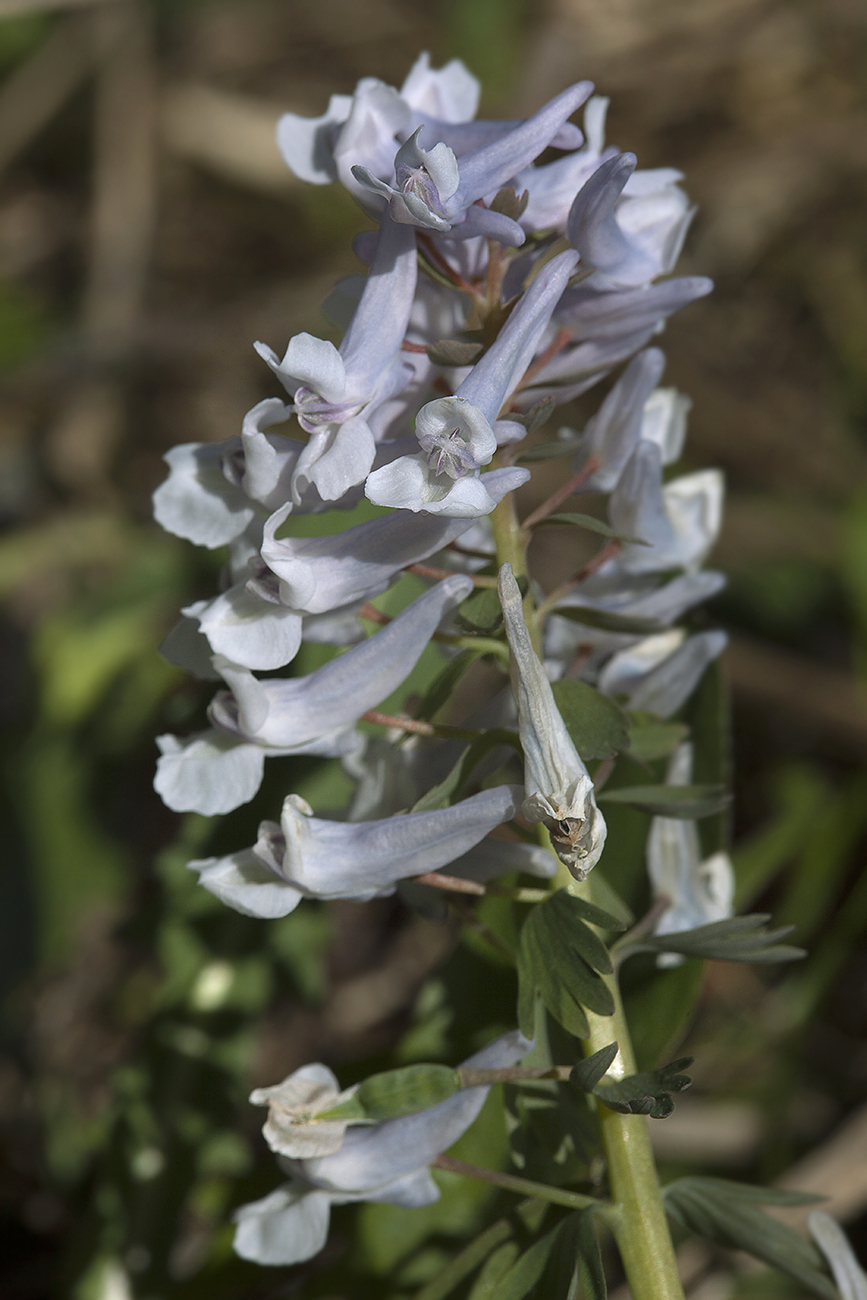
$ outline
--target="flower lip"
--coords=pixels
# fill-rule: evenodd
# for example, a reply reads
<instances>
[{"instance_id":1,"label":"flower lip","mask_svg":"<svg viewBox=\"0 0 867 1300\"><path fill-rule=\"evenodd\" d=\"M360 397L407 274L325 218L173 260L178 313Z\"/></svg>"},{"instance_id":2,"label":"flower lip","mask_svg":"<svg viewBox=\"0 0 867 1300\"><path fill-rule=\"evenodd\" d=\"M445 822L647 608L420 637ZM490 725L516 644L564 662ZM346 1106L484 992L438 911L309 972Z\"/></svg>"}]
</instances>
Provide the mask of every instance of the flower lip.
<instances>
[{"instance_id":1,"label":"flower lip","mask_svg":"<svg viewBox=\"0 0 867 1300\"><path fill-rule=\"evenodd\" d=\"M449 397L428 402L419 412L416 421L416 436L429 464L437 476L444 474L453 480L475 473L490 461L496 449L496 437L485 415L470 402L460 397Z\"/></svg>"}]
</instances>

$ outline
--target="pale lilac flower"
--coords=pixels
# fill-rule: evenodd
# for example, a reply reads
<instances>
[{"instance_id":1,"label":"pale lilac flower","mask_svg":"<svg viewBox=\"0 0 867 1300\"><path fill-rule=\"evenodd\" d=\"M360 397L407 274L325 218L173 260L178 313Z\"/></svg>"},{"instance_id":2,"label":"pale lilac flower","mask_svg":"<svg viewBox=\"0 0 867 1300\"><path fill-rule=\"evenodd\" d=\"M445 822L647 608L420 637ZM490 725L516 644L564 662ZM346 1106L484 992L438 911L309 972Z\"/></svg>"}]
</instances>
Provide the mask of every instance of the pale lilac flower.
<instances>
[{"instance_id":1,"label":"pale lilac flower","mask_svg":"<svg viewBox=\"0 0 867 1300\"><path fill-rule=\"evenodd\" d=\"M394 185L383 180L362 164L351 168L355 179L372 193L384 199L394 220L461 240L482 235L516 247L525 241L524 231L516 221L476 203L508 183L552 142L571 114L588 98L593 86L585 81L568 88L528 119L498 139L458 158L442 139L429 150L422 148L418 138L426 129L420 126L398 151L394 161Z\"/></svg>"},{"instance_id":2,"label":"pale lilac flower","mask_svg":"<svg viewBox=\"0 0 867 1300\"><path fill-rule=\"evenodd\" d=\"M624 575L578 585L558 602L558 609L583 608L639 619L654 619L667 628L690 608L715 596L725 585L725 575L711 571L683 573L660 586L648 585L649 575L626 580ZM550 674L558 678L569 668L580 645L594 649L585 672L592 679L605 659L643 640L644 634L616 632L579 623L553 612L545 624L545 660Z\"/></svg>"},{"instance_id":3,"label":"pale lilac flower","mask_svg":"<svg viewBox=\"0 0 867 1300\"><path fill-rule=\"evenodd\" d=\"M470 517L489 513L495 503L484 482L493 475L480 476L480 468L491 460L498 444L494 426L502 409L518 386L541 341L555 307L578 261L574 252L564 252L545 265L514 308L495 342L471 370L452 397L436 399L422 408L416 419L416 434L422 449L416 456L401 457L373 472L367 479L365 493L376 504L432 513ZM525 470L494 470L495 475L509 475L512 488L530 477Z\"/></svg>"},{"instance_id":4,"label":"pale lilac flower","mask_svg":"<svg viewBox=\"0 0 867 1300\"><path fill-rule=\"evenodd\" d=\"M656 924L654 934L661 935L677 933L726 919L733 914L734 874L730 859L724 851L702 860L698 827L695 820L653 817L647 844L648 873L655 898L667 897L671 904ZM689 785L692 779L693 748L689 742L679 745L668 765L666 783L676 786ZM679 954L660 954L656 963L661 966L673 966L683 962Z\"/></svg>"},{"instance_id":5,"label":"pale lilac flower","mask_svg":"<svg viewBox=\"0 0 867 1300\"><path fill-rule=\"evenodd\" d=\"M190 861L188 867L199 872L199 884L232 908L247 915L271 918L291 913L303 897L326 899L347 898L362 901L393 893L397 882L440 869L468 854L491 830L514 817L520 807L521 787L501 786L480 792L448 808L394 815L373 821L341 822L314 817L308 804L296 794L285 799L280 822L261 822L256 846L224 857ZM502 870L514 869L509 863Z\"/></svg>"},{"instance_id":6,"label":"pale lilac flower","mask_svg":"<svg viewBox=\"0 0 867 1300\"><path fill-rule=\"evenodd\" d=\"M578 192L569 214L567 232L571 244L578 250L585 265L594 271L587 284L600 289L626 289L642 287L671 270L678 257L695 210L676 183L682 174L670 168L635 173L636 161L634 154L625 153L602 163Z\"/></svg>"},{"instance_id":7,"label":"pale lilac flower","mask_svg":"<svg viewBox=\"0 0 867 1300\"><path fill-rule=\"evenodd\" d=\"M702 471L662 483L662 449L654 442L643 438L637 444L619 478L609 501L609 521L618 534L642 539L646 545L626 544L612 563L617 572L640 574L673 568L694 569L702 563L718 536L721 524L724 487L722 474L716 470Z\"/></svg>"},{"instance_id":8,"label":"pale lilac flower","mask_svg":"<svg viewBox=\"0 0 867 1300\"><path fill-rule=\"evenodd\" d=\"M634 357L585 428L581 449L572 465L577 473L591 456L600 461L600 466L587 481L585 491L610 492L617 482L622 470L644 433L645 408L662 374L665 364L664 354L658 348L649 348Z\"/></svg>"},{"instance_id":9,"label":"pale lilac flower","mask_svg":"<svg viewBox=\"0 0 867 1300\"><path fill-rule=\"evenodd\" d=\"M521 809L528 821L545 823L557 854L577 879L584 879L600 857L606 838L606 824L596 805L592 780L574 745L556 705L545 670L533 648L523 614L521 594L509 564L502 565L499 574L499 592L512 659L512 683L518 709L519 733L524 754L526 795Z\"/></svg>"},{"instance_id":10,"label":"pale lilac flower","mask_svg":"<svg viewBox=\"0 0 867 1300\"><path fill-rule=\"evenodd\" d=\"M519 219L522 226L529 232L545 230L563 230L576 193L605 158L618 154L616 148L604 146L605 122L609 101L606 97L593 95L586 103L583 123L585 142L582 147L554 161L540 165L532 164L517 175L514 182L516 191L519 195L526 191L529 195L527 206Z\"/></svg>"},{"instance_id":11,"label":"pale lilac flower","mask_svg":"<svg viewBox=\"0 0 867 1300\"><path fill-rule=\"evenodd\" d=\"M161 526L175 535L212 549L234 542L290 497L293 476L306 445L279 434L269 433L265 430L290 418L293 409L277 399L267 399L250 410L244 418L241 436L217 444L201 443L182 444L171 449L164 457L170 468L168 479L154 492L154 515ZM300 514L323 509L319 493L307 491L295 507Z\"/></svg>"},{"instance_id":12,"label":"pale lilac flower","mask_svg":"<svg viewBox=\"0 0 867 1300\"><path fill-rule=\"evenodd\" d=\"M472 579L457 574L437 584L374 635L305 677L259 680L246 669L217 657L213 663L231 689L217 695L208 709L212 728L183 742L171 735L157 738L162 752L154 785L166 804L178 812L190 810L211 814L229 811L252 798L261 783L266 755L313 753L340 756L358 745L353 726L361 715L388 696L407 677L442 619L472 591Z\"/></svg>"},{"instance_id":13,"label":"pale lilac flower","mask_svg":"<svg viewBox=\"0 0 867 1300\"><path fill-rule=\"evenodd\" d=\"M312 485L324 501L335 501L363 480L373 464L376 449L374 435L367 420L374 405L400 390L413 375L404 365L401 349L416 290L417 264L414 233L392 221L386 213L382 219L375 254L358 306L339 348L306 332L292 337L282 360L266 345L257 342L256 349L293 397L293 409L302 428L311 435L297 459L292 476L291 499L296 506Z\"/></svg>"},{"instance_id":14,"label":"pale lilac flower","mask_svg":"<svg viewBox=\"0 0 867 1300\"><path fill-rule=\"evenodd\" d=\"M261 1200L241 1207L235 1214L238 1227L234 1243L237 1254L261 1264L288 1265L308 1259L319 1252L327 1239L331 1205L357 1201L380 1201L413 1207L431 1204L441 1195L428 1167L430 1161L453 1145L477 1118L490 1089L484 1086L460 1090L436 1107L374 1125L349 1129L338 1152L318 1159L280 1161L291 1181ZM533 1045L515 1030L499 1039L461 1063L464 1067L503 1068L516 1064Z\"/></svg>"},{"instance_id":15,"label":"pale lilac flower","mask_svg":"<svg viewBox=\"0 0 867 1300\"><path fill-rule=\"evenodd\" d=\"M362 165L381 181L392 180L395 141L404 141L422 125L431 144L443 141L458 157L492 143L521 124L510 120L474 120L481 86L460 61L453 60L440 70L431 69L426 52L415 63L399 92L376 78L363 78L352 95L332 95L326 113L318 118L307 118L288 112L278 122L277 141L288 167L303 180L321 185L338 179L364 206L370 205L371 194L352 176L352 164ZM564 123L550 142L561 149L574 149L582 143L581 131L570 123Z\"/></svg>"},{"instance_id":16,"label":"pale lilac flower","mask_svg":"<svg viewBox=\"0 0 867 1300\"><path fill-rule=\"evenodd\" d=\"M598 678L598 687L605 694L625 697L628 709L652 713L661 718L667 718L677 711L692 693L709 665L721 654L727 643L726 633L719 631L702 632L688 638L683 630L675 629L643 639L632 647L619 652L608 661Z\"/></svg>"},{"instance_id":17,"label":"pale lilac flower","mask_svg":"<svg viewBox=\"0 0 867 1300\"><path fill-rule=\"evenodd\" d=\"M534 376L532 384L515 396L514 403L520 410L525 410L544 398L551 397L559 404L572 400L597 383L612 368L644 347L663 327L667 317L710 291L713 282L701 277L688 277L637 289L604 292L590 287L595 277L565 290L554 314L552 324L569 331L574 341L553 356Z\"/></svg>"}]
</instances>

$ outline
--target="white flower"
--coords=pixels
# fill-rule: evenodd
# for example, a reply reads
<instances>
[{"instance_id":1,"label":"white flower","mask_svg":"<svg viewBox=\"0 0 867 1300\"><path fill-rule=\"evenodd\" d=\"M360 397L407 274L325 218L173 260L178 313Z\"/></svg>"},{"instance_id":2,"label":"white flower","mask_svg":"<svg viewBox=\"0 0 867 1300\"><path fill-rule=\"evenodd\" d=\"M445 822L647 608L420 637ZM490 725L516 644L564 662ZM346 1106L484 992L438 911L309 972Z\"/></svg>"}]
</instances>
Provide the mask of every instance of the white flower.
<instances>
[{"instance_id":1,"label":"white flower","mask_svg":"<svg viewBox=\"0 0 867 1300\"><path fill-rule=\"evenodd\" d=\"M721 851L702 861L698 828L695 820L653 817L647 845L648 872L655 897L667 897L671 903L656 925L654 933L660 935L678 933L728 918L732 915L734 892L734 872L728 855ZM684 743L679 746L670 760L666 783L677 786L688 785L692 778L692 744ZM657 960L660 966L678 965L683 959L677 954L661 954Z\"/></svg>"}]
</instances>

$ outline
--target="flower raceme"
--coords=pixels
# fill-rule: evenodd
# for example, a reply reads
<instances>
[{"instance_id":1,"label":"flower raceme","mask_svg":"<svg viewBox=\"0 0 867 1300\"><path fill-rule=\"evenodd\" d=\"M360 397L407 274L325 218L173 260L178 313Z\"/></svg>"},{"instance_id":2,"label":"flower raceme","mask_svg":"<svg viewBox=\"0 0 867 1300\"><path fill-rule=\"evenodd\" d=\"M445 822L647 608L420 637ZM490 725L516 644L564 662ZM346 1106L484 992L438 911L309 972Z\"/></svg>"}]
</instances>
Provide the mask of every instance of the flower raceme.
<instances>
[{"instance_id":1,"label":"flower raceme","mask_svg":"<svg viewBox=\"0 0 867 1300\"><path fill-rule=\"evenodd\" d=\"M254 405L237 435L216 444L186 443L167 453L168 477L153 497L156 518L167 531L209 549L228 548L219 591L187 605L164 645L166 657L219 686L202 731L161 737L155 786L169 808L216 816L256 798L268 757L309 755L340 762L356 789L346 808L321 813L298 764L276 820L264 815L254 845L189 862L202 888L239 913L265 920L285 917L306 899L366 901L400 892L408 904L446 915L445 897L494 891L504 900L544 906L560 860L577 880L605 867L606 826L591 776L558 708L551 682L575 683L651 720L676 716L726 642L718 631L687 634L678 620L721 588L723 577L701 568L721 526L722 479L714 470L669 478L685 438L689 399L660 383L666 361L658 339L669 317L711 290L704 277L668 278L693 215L676 171L638 171L633 157L604 142L606 100L577 82L522 122L475 120L479 84L458 61L434 70L424 54L398 89L368 77L314 120L286 113L278 126L279 147L295 174L312 184L342 183L376 224L353 244L366 272L340 284L324 306L340 342L297 332L280 355L261 343L255 348L285 392ZM312 1063L251 1099L270 1108L264 1134L290 1181L237 1213L236 1251L263 1264L286 1265L311 1258L325 1244L332 1204L369 1200L422 1207L440 1195L428 1168L474 1121L489 1090L471 1086L427 1110L378 1123L357 1123L330 1113L352 1099L325 1065ZM695 823L656 816L646 852L650 888L671 901L658 932L696 928L731 911L729 862L700 859ZM508 561L524 563L530 530L542 520L605 531L604 549L540 604L536 577L524 596ZM610 375L606 395L583 429L562 428L553 444L522 446L532 429ZM563 487L521 524L511 494L529 482L534 459L563 463ZM511 1067L531 1045L511 1032L464 1063L482 1068ZM572 491L607 495L607 520L555 513ZM451 690L482 659L493 688L456 727L453 711L473 697L475 677ZM316 671L294 671L300 652L313 643L331 655ZM671 758L669 783L689 781L689 746ZM607 1004L588 965L584 987L602 1015ZM369 604L389 590L391 618ZM629 734L620 708L597 702ZM584 105L584 133L568 119Z\"/></svg>"}]
</instances>

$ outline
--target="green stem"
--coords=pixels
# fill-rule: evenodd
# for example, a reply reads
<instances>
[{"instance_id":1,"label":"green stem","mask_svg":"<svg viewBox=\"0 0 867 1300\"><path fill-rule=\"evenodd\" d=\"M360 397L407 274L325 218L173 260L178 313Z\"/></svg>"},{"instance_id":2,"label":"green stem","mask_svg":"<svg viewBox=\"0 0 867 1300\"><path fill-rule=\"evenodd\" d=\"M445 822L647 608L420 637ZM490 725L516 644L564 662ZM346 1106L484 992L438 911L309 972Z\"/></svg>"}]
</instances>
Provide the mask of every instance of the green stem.
<instances>
[{"instance_id":1,"label":"green stem","mask_svg":"<svg viewBox=\"0 0 867 1300\"><path fill-rule=\"evenodd\" d=\"M600 1104L597 1113L607 1164L612 1199L620 1212L611 1223L621 1256L633 1300L683 1300L683 1290L677 1269L674 1249L666 1217L652 1150L646 1116L619 1114ZM621 1078L636 1072L636 1064L616 975L605 978L615 1000L615 1010L612 1016L600 1016L586 1009L591 1034L584 1044L585 1054L590 1055L616 1040L620 1049L609 1071L610 1078ZM592 899L592 877L579 885L564 867L560 868L557 882L574 894Z\"/></svg>"},{"instance_id":2,"label":"green stem","mask_svg":"<svg viewBox=\"0 0 867 1300\"><path fill-rule=\"evenodd\" d=\"M573 1209L594 1209L605 1217L614 1207L596 1198L550 1186L526 1179L469 1164L446 1155L439 1155L431 1162L432 1166L454 1173L475 1178L517 1193Z\"/></svg>"},{"instance_id":3,"label":"green stem","mask_svg":"<svg viewBox=\"0 0 867 1300\"><path fill-rule=\"evenodd\" d=\"M527 575L527 549L530 535L521 525L517 516L514 493L510 491L495 508L490 516L496 549L497 565L509 562L516 578ZM535 602L529 586L523 602L524 615L534 648L541 658L542 649L540 627L535 615Z\"/></svg>"}]
</instances>

